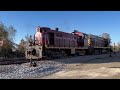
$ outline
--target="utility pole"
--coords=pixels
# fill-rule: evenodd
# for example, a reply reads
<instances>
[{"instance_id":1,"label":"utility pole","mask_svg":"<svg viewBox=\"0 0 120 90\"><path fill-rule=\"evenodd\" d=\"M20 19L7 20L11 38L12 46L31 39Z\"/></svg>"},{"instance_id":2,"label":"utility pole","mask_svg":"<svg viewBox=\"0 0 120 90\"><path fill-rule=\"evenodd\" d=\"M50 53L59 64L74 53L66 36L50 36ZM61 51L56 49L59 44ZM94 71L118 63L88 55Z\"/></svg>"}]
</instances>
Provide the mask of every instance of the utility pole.
<instances>
[{"instance_id":1,"label":"utility pole","mask_svg":"<svg viewBox=\"0 0 120 90\"><path fill-rule=\"evenodd\" d=\"M115 41L114 44L114 54L116 54L115 49Z\"/></svg>"}]
</instances>

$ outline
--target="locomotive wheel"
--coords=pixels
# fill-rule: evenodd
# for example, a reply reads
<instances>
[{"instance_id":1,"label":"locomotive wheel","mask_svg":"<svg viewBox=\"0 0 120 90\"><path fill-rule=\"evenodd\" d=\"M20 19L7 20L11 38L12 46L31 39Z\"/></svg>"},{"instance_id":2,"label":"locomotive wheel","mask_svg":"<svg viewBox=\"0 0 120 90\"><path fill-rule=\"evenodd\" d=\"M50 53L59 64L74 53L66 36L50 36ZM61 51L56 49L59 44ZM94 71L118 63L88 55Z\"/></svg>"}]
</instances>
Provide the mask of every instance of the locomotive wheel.
<instances>
[{"instance_id":1,"label":"locomotive wheel","mask_svg":"<svg viewBox=\"0 0 120 90\"><path fill-rule=\"evenodd\" d=\"M82 52L83 57L84 56L86 52L85 51L84 49Z\"/></svg>"},{"instance_id":2,"label":"locomotive wheel","mask_svg":"<svg viewBox=\"0 0 120 90\"><path fill-rule=\"evenodd\" d=\"M81 50L79 53L79 54L81 57L83 53L82 52Z\"/></svg>"},{"instance_id":3,"label":"locomotive wheel","mask_svg":"<svg viewBox=\"0 0 120 90\"><path fill-rule=\"evenodd\" d=\"M83 51L80 51L76 54L79 56L84 56L85 54L85 50L81 50Z\"/></svg>"},{"instance_id":4,"label":"locomotive wheel","mask_svg":"<svg viewBox=\"0 0 120 90\"><path fill-rule=\"evenodd\" d=\"M99 53L98 49L97 51L96 49L94 52L95 55L98 55Z\"/></svg>"},{"instance_id":5,"label":"locomotive wheel","mask_svg":"<svg viewBox=\"0 0 120 90\"><path fill-rule=\"evenodd\" d=\"M66 55L64 51L62 51L61 53L61 55L62 53L61 58L64 58Z\"/></svg>"},{"instance_id":6,"label":"locomotive wheel","mask_svg":"<svg viewBox=\"0 0 120 90\"><path fill-rule=\"evenodd\" d=\"M47 51L45 55L47 57L45 58L49 60L52 59L53 56L51 51Z\"/></svg>"}]
</instances>

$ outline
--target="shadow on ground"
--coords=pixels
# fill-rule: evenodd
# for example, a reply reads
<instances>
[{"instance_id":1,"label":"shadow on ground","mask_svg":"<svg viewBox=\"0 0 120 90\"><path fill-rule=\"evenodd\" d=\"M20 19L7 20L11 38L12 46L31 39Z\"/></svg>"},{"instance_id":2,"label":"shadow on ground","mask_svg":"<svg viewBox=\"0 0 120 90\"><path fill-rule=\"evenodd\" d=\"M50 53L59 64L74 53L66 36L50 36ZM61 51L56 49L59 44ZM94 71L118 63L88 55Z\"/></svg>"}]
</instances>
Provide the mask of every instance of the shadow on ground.
<instances>
[{"instance_id":1,"label":"shadow on ground","mask_svg":"<svg viewBox=\"0 0 120 90\"><path fill-rule=\"evenodd\" d=\"M5 65L16 64L20 64L25 63L30 61L25 59L21 58L23 59L0 59L0 65Z\"/></svg>"},{"instance_id":2,"label":"shadow on ground","mask_svg":"<svg viewBox=\"0 0 120 90\"><path fill-rule=\"evenodd\" d=\"M93 64L106 63L116 62L120 62L120 53L116 53L118 54L112 54L112 57L110 57L110 54L96 55L80 56L69 58L64 59L66 60L62 59L59 59L56 61L61 62L67 64L73 64L77 63L75 64L80 63L89 64Z\"/></svg>"}]
</instances>

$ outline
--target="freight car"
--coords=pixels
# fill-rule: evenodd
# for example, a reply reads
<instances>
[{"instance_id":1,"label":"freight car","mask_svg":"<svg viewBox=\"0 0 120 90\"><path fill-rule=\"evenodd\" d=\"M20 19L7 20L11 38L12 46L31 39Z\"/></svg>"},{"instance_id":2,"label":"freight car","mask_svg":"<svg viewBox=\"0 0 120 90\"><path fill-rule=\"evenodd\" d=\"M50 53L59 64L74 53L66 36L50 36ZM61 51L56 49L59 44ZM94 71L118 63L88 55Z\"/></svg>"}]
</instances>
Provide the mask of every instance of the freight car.
<instances>
[{"instance_id":1,"label":"freight car","mask_svg":"<svg viewBox=\"0 0 120 90\"><path fill-rule=\"evenodd\" d=\"M63 57L67 55L79 55L94 54L98 54L107 53L111 51L110 43L109 40L95 35L83 33L76 30L75 29L72 33L68 33L60 31L59 32L59 28L54 29L54 30L50 28L46 27L38 27L41 37L40 35L41 41L43 43L39 44L36 42L39 42L35 39L35 35L34 34L33 44L29 45L26 50L26 58L28 59L32 58L34 59L38 59L44 57L48 58L49 59L57 57Z\"/></svg>"}]
</instances>

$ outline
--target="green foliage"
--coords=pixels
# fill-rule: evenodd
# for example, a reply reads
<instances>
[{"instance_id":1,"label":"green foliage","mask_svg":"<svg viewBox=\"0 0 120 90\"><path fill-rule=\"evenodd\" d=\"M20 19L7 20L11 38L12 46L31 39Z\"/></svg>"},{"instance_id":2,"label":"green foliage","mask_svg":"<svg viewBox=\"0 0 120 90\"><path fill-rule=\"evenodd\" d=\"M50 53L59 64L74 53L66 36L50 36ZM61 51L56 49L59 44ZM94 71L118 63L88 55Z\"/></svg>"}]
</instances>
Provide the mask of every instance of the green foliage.
<instances>
[{"instance_id":1,"label":"green foliage","mask_svg":"<svg viewBox=\"0 0 120 90\"><path fill-rule=\"evenodd\" d=\"M25 37L25 41L28 41L29 39L29 37L28 33Z\"/></svg>"},{"instance_id":2,"label":"green foliage","mask_svg":"<svg viewBox=\"0 0 120 90\"><path fill-rule=\"evenodd\" d=\"M12 41L13 43L16 32L16 29L12 26L6 27L8 26L6 26L2 23L0 23L0 40L3 40L3 45L4 46L0 47L0 56L5 57L11 57L12 49L13 45Z\"/></svg>"},{"instance_id":3,"label":"green foliage","mask_svg":"<svg viewBox=\"0 0 120 90\"><path fill-rule=\"evenodd\" d=\"M18 47L18 49L21 53L25 53L25 47L26 41L23 39L22 39Z\"/></svg>"},{"instance_id":4,"label":"green foliage","mask_svg":"<svg viewBox=\"0 0 120 90\"><path fill-rule=\"evenodd\" d=\"M8 32L8 37L10 41L14 41L14 38L16 33L16 29L12 26L10 26L10 28L9 26L7 30Z\"/></svg>"},{"instance_id":5,"label":"green foliage","mask_svg":"<svg viewBox=\"0 0 120 90\"><path fill-rule=\"evenodd\" d=\"M111 38L109 33L104 33L100 36L102 37L109 40L110 42L111 40Z\"/></svg>"},{"instance_id":6,"label":"green foliage","mask_svg":"<svg viewBox=\"0 0 120 90\"><path fill-rule=\"evenodd\" d=\"M99 35L108 41L109 46L110 46L112 42L111 41L111 37L109 33L102 33L102 35Z\"/></svg>"},{"instance_id":7,"label":"green foliage","mask_svg":"<svg viewBox=\"0 0 120 90\"><path fill-rule=\"evenodd\" d=\"M5 26L1 23L0 24L0 40L7 39L8 39L8 36L7 27Z\"/></svg>"}]
</instances>

